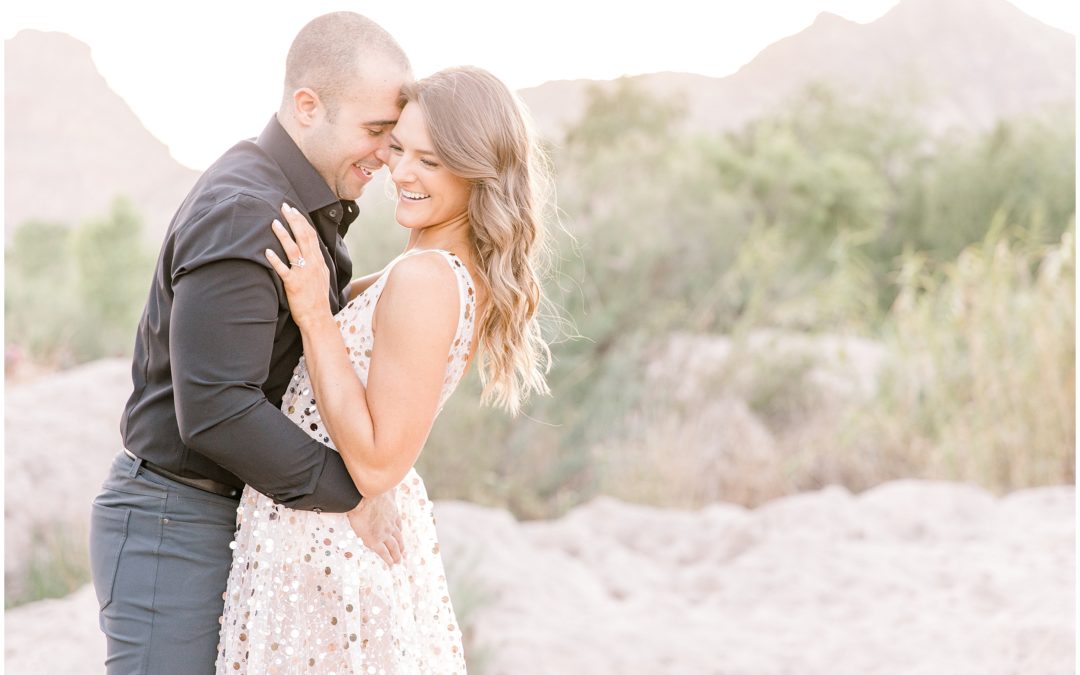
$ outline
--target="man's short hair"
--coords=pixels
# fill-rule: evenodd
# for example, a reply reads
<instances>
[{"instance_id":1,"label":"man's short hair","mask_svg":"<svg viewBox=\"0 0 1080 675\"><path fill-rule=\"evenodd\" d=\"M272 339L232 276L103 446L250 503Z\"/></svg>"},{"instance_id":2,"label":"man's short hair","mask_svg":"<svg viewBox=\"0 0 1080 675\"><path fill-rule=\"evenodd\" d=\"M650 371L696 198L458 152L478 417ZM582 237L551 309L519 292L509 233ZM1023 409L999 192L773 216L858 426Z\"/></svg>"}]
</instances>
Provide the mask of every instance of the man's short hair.
<instances>
[{"instance_id":1,"label":"man's short hair","mask_svg":"<svg viewBox=\"0 0 1080 675\"><path fill-rule=\"evenodd\" d=\"M411 73L411 66L402 48L386 30L368 18L352 12L341 11L316 17L302 28L291 45L286 61L284 98L289 99L295 90L306 87L316 92L332 117L346 88L354 83L357 72L365 61L381 61L398 66L406 73Z\"/></svg>"}]
</instances>

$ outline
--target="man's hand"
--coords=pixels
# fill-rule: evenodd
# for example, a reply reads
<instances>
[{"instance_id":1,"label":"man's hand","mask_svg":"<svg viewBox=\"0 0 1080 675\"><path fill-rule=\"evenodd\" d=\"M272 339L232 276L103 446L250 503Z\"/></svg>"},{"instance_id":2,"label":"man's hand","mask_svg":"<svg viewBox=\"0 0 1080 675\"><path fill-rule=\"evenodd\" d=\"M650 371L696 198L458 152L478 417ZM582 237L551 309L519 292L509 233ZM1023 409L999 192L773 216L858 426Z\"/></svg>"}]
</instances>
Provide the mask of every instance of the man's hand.
<instances>
[{"instance_id":1,"label":"man's hand","mask_svg":"<svg viewBox=\"0 0 1080 675\"><path fill-rule=\"evenodd\" d=\"M403 550L403 542L401 532L401 520L391 491L370 499L364 498L355 509L346 514L353 530L366 546L377 554L389 565L400 562Z\"/></svg>"}]
</instances>

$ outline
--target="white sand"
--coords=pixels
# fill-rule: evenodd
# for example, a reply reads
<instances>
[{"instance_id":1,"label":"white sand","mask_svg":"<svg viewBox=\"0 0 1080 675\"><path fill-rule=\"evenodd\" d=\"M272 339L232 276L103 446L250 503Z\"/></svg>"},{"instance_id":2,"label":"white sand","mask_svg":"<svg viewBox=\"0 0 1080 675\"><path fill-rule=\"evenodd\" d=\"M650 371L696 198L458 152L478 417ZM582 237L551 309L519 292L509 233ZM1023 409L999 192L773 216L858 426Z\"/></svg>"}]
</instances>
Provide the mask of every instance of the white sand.
<instances>
[{"instance_id":1,"label":"white sand","mask_svg":"<svg viewBox=\"0 0 1080 675\"><path fill-rule=\"evenodd\" d=\"M1074 664L1074 490L1070 487L1025 490L997 500L977 487L901 480L854 497L839 487L777 500L753 511L722 504L697 512L665 511L598 498L556 521L517 523L508 513L460 502L438 502L437 515L446 559L456 580L465 574L494 597L474 615L476 657L486 652L485 673L853 673L1072 673ZM6 613L6 662L9 673L102 673L103 641L97 630L93 590L87 587L66 600L35 603ZM48 648L62 634L66 649Z\"/></svg>"},{"instance_id":2,"label":"white sand","mask_svg":"<svg viewBox=\"0 0 1080 675\"><path fill-rule=\"evenodd\" d=\"M903 481L884 485L857 497L837 488L776 500L754 511L718 504L698 513L663 511L599 499L557 521L516 525L504 514L464 504L444 504L438 512L447 557L476 557L474 573L502 597L476 617L477 641L492 648L491 673L1072 673L1074 664L1074 488L1029 489L998 500L979 489L955 484Z\"/></svg>"},{"instance_id":3,"label":"white sand","mask_svg":"<svg viewBox=\"0 0 1080 675\"><path fill-rule=\"evenodd\" d=\"M470 663L483 659L486 675L674 673L982 674L1075 672L1075 491L1071 486L1024 490L999 499L974 486L899 480L855 496L838 487L776 500L752 511L721 503L696 512L648 508L600 498L554 521L518 523L508 513L460 502L438 502L436 515L457 604L469 604L461 580L481 585L490 597L465 624L475 631ZM116 424L127 392L127 362L106 361L7 390L6 560L8 575L26 562L20 556L34 529L59 521L84 530L90 503L120 442ZM67 598L36 603L5 612L5 660L7 673L103 673L104 639L98 632L94 591L87 586Z\"/></svg>"}]
</instances>

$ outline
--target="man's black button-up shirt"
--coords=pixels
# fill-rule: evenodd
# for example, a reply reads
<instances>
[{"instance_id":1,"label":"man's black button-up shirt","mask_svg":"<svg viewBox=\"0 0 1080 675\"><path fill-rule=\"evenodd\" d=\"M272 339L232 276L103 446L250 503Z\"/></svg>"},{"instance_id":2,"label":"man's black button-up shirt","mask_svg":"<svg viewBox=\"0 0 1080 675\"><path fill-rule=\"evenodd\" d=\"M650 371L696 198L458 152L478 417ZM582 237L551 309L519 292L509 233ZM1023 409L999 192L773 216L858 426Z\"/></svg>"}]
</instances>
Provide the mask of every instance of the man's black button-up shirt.
<instances>
[{"instance_id":1,"label":"man's black button-up shirt","mask_svg":"<svg viewBox=\"0 0 1080 675\"><path fill-rule=\"evenodd\" d=\"M202 175L180 207L168 228L136 339L132 372L134 389L120 423L125 447L140 457L183 476L208 478L240 488L246 483L290 508L343 512L356 506L360 497L338 454L307 435L278 409L303 349L300 332L291 318L283 285L263 254L268 247L287 259L270 226L285 201L306 213L318 232L332 277L330 305L335 313L346 299L342 295L353 268L342 238L359 210L354 202L339 200L274 117L256 140L241 142L229 150Z\"/></svg>"}]
</instances>

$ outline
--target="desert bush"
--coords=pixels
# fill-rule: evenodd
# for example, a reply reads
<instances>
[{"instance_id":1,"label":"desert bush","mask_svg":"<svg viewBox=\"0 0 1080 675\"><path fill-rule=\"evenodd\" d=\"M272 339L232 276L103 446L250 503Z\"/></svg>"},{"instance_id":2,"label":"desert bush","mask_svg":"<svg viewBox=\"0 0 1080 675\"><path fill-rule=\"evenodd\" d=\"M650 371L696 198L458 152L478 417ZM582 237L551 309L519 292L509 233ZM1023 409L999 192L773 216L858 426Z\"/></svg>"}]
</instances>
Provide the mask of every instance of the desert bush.
<instances>
[{"instance_id":1,"label":"desert bush","mask_svg":"<svg viewBox=\"0 0 1080 675\"><path fill-rule=\"evenodd\" d=\"M911 255L905 261L900 294L884 332L886 343L895 355L895 366L886 372L880 394L864 417L867 436L878 439L883 452L924 476L970 481L999 490L1075 481L1075 229L1069 227L1056 245L1045 246L992 229L982 244L968 247L938 275L928 270L925 258Z\"/></svg>"},{"instance_id":2,"label":"desert bush","mask_svg":"<svg viewBox=\"0 0 1080 675\"><path fill-rule=\"evenodd\" d=\"M150 285L152 259L142 246L141 221L127 200L118 197L107 215L71 229L63 224L28 221L17 229L12 245L5 252L5 323L7 344L20 345L34 360L55 366L64 367L104 357L129 354L133 346L135 331Z\"/></svg>"}]
</instances>

